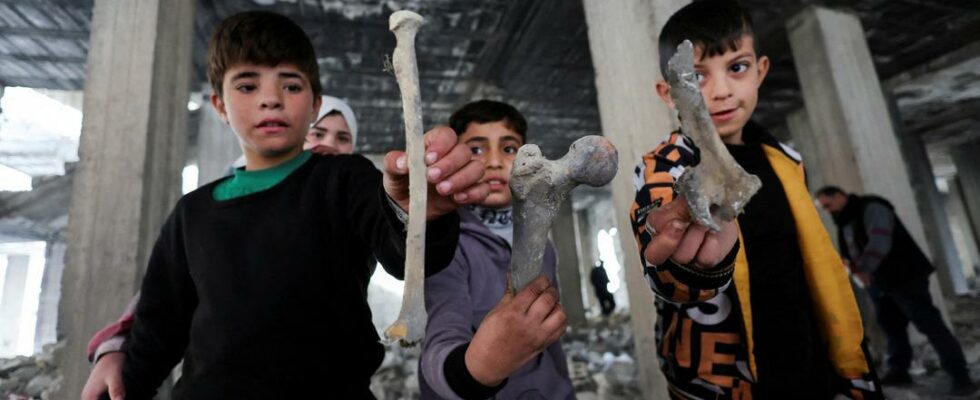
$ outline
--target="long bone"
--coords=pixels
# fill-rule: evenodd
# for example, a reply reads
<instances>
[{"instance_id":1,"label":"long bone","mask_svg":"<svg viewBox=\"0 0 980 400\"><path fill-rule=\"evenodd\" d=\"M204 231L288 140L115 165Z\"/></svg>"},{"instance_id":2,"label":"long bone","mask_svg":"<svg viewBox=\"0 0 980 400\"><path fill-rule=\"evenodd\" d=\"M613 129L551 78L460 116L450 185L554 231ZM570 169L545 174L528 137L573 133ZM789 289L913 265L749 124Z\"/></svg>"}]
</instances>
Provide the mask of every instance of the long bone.
<instances>
[{"instance_id":1,"label":"long bone","mask_svg":"<svg viewBox=\"0 0 980 400\"><path fill-rule=\"evenodd\" d=\"M716 131L700 92L700 86L694 69L693 46L690 41L686 40L678 46L677 51L668 62L667 80L671 88L671 96L679 113L682 132L691 139L700 150L700 161L698 165L687 169L678 180L675 187L678 192L686 198L692 217L696 222L715 231L720 231L719 222L733 220L742 210L749 200L761 187L761 181L755 176L747 173L734 159L727 150Z\"/></svg>"},{"instance_id":2,"label":"long bone","mask_svg":"<svg viewBox=\"0 0 980 400\"><path fill-rule=\"evenodd\" d=\"M583 183L592 186L602 186L612 180L616 173L618 164L618 151L608 140L600 136L585 136L575 141L563 157L554 161L544 158L537 145L523 145L515 158L510 183L513 198L514 232L511 268L514 290L520 290L541 273L545 245L552 223L568 193L576 186Z\"/></svg>"},{"instance_id":3,"label":"long bone","mask_svg":"<svg viewBox=\"0 0 980 400\"><path fill-rule=\"evenodd\" d=\"M398 11L391 15L389 21L389 29L395 34L397 43L392 58L393 67L401 94L406 135L406 152L408 157L410 202L408 215L405 266L405 282L402 306L398 318L385 332L387 340L398 340L403 345L413 345L421 340L424 333L427 317L424 305L424 268L427 188L426 173L426 166L424 162L423 128L417 64L415 50L415 38L418 30L425 21L419 14L409 11Z\"/></svg>"}]
</instances>

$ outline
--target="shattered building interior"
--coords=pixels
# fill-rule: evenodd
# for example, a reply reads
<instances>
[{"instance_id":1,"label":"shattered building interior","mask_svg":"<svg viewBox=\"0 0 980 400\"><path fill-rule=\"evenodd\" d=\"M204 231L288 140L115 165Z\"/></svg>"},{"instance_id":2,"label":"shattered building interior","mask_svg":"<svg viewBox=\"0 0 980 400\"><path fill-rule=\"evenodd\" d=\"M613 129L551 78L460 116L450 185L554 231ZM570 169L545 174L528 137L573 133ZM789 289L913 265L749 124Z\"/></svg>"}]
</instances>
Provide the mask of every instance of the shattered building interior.
<instances>
[{"instance_id":1,"label":"shattered building interior","mask_svg":"<svg viewBox=\"0 0 980 400\"><path fill-rule=\"evenodd\" d=\"M482 97L511 103L528 117L529 137L550 158L560 157L574 140L593 133L607 136L620 150L619 175L605 188L577 188L559 214L551 235L558 249L562 299L571 326L563 341L579 398L664 398L652 329L656 312L649 287L643 278L627 214L633 194L633 165L675 126L675 119L655 95L654 82L660 78L655 43L660 27L686 0L349 0L0 0L0 397L76 399L91 367L84 354L89 336L116 317L138 288L149 252L163 219L181 194L223 176L227 166L241 154L236 138L210 107L206 70L207 40L218 21L244 9L272 10L290 17L302 26L315 46L324 93L346 100L358 115L360 133L356 150L377 162L385 152L404 147L402 108L395 77L384 67L395 44L386 19L394 10L413 9L427 18L417 45L425 127L446 123L453 109ZM806 163L810 189L833 183L848 190L886 196L936 266L932 294L961 339L976 380L980 375L980 313L974 310L980 277L980 3L968 0L740 0L753 16L760 48L773 62L753 119L796 148ZM391 346L371 388L382 399L417 398L417 352ZM367 293L379 330L394 320L402 292L398 281L379 271ZM896 398L932 398L940 382L936 358L920 336L916 344L919 385L887 393ZM589 283L589 271L598 259L605 263L618 307L613 317L603 318ZM821 213L829 232L837 234L829 215Z\"/></svg>"}]
</instances>

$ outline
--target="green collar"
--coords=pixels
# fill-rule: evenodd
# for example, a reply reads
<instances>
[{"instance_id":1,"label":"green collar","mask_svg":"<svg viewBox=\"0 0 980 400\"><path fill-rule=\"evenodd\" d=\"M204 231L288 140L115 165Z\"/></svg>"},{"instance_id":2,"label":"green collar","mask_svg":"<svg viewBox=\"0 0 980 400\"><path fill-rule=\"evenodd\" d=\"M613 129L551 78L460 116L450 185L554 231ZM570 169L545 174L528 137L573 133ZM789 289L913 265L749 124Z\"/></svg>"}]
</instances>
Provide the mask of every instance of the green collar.
<instances>
[{"instance_id":1,"label":"green collar","mask_svg":"<svg viewBox=\"0 0 980 400\"><path fill-rule=\"evenodd\" d=\"M212 194L215 200L223 201L232 199L263 191L274 186L283 180L308 160L311 156L310 151L304 151L295 157L279 165L264 169L251 171L240 168L234 169L234 176L219 183L214 189Z\"/></svg>"}]
</instances>

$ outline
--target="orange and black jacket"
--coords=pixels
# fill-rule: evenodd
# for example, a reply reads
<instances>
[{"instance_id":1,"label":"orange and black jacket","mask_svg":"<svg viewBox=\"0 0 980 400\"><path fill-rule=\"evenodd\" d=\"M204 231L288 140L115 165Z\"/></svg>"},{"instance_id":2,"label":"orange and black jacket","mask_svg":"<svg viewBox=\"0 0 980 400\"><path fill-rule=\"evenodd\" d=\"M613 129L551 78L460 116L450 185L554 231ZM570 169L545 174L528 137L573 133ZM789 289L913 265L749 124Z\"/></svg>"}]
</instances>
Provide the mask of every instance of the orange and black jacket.
<instances>
[{"instance_id":1,"label":"orange and black jacket","mask_svg":"<svg viewBox=\"0 0 980 400\"><path fill-rule=\"evenodd\" d=\"M756 151L768 174L763 180L768 201L784 210L785 222L794 238L776 248L752 233L754 227L773 222L768 210L754 214L762 218L739 218L739 242L730 254L714 268L702 269L668 262L658 265L647 264L642 254L653 237L645 230L644 223L649 212L675 199L674 182L689 168L699 164L700 151L689 138L677 132L643 158L635 170L635 199L630 211L633 231L640 253L646 280L656 295L659 318L656 325L657 355L668 382L671 397L680 399L763 398L758 389L778 378L792 377L796 371L765 370L760 382L757 356L765 366L773 354L771 341L756 347L754 329L779 332L779 324L793 324L788 321L773 321L763 316L753 324L753 312L786 305L773 302L770 290L753 292L749 283L764 281L753 274L750 280L749 260L765 260L765 252L779 252L789 247L795 263L796 275L804 309L799 313L811 316L815 340L810 349L818 348L831 380L832 391L857 399L882 399L881 390L862 345L863 329L854 296L841 260L822 225L804 182L804 173L799 155L751 123L744 130L747 146ZM795 398L819 398L812 387L799 387ZM766 301L752 305L753 294ZM776 338L784 344L797 338ZM762 201L758 193L753 201ZM755 256L747 256L747 247Z\"/></svg>"}]
</instances>

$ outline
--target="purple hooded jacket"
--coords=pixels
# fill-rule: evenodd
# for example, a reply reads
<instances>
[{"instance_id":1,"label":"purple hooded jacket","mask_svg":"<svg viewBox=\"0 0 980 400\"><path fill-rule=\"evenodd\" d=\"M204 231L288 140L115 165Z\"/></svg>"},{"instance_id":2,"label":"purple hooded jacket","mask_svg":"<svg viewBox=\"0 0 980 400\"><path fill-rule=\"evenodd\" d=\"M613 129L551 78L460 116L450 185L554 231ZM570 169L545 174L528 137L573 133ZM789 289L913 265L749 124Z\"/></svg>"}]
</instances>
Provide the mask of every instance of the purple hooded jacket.
<instances>
[{"instance_id":1,"label":"purple hooded jacket","mask_svg":"<svg viewBox=\"0 0 980 400\"><path fill-rule=\"evenodd\" d=\"M507 272L510 266L511 249L506 241L493 233L469 210L460 209L460 236L454 259L446 269L425 280L425 298L428 320L419 368L421 399L457 399L461 398L449 386L444 369L447 357L454 349L469 343L486 314L498 304L504 293L507 282ZM510 376L493 398L502 399L575 399L575 394L570 381L565 357L559 341L552 344ZM543 272L552 283L556 283L556 253L550 240L545 250Z\"/></svg>"}]
</instances>

